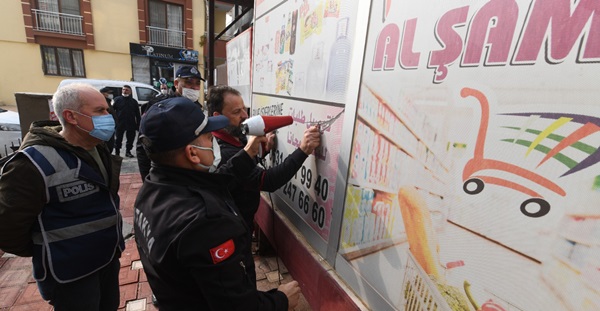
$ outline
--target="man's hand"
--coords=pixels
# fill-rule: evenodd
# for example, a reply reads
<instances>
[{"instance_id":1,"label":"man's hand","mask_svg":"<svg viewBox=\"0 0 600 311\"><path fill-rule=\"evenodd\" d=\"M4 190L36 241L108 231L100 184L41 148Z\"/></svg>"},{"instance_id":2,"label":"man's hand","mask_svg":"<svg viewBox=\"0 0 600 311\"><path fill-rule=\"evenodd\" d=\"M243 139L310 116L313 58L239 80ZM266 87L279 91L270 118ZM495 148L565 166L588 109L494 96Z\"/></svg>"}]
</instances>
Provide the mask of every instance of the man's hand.
<instances>
[{"instance_id":1,"label":"man's hand","mask_svg":"<svg viewBox=\"0 0 600 311\"><path fill-rule=\"evenodd\" d=\"M293 281L285 284L281 284L278 288L279 289L277 290L282 292L287 296L288 300L288 310L294 310L294 308L298 305L299 299L299 295L301 291L297 281Z\"/></svg>"},{"instance_id":2,"label":"man's hand","mask_svg":"<svg viewBox=\"0 0 600 311\"><path fill-rule=\"evenodd\" d=\"M312 154L315 149L320 146L321 140L321 134L318 126L313 126L305 130L300 146L300 148L305 154L309 155Z\"/></svg>"},{"instance_id":3,"label":"man's hand","mask_svg":"<svg viewBox=\"0 0 600 311\"><path fill-rule=\"evenodd\" d=\"M266 154L270 152L272 150L276 148L276 136L275 132L270 132L266 134L267 140L266 147L263 153Z\"/></svg>"},{"instance_id":4,"label":"man's hand","mask_svg":"<svg viewBox=\"0 0 600 311\"><path fill-rule=\"evenodd\" d=\"M249 139L247 144L244 148L244 149L251 158L253 158L257 156L260 150L260 147L261 143L266 143L268 139L264 136L249 136Z\"/></svg>"}]
</instances>

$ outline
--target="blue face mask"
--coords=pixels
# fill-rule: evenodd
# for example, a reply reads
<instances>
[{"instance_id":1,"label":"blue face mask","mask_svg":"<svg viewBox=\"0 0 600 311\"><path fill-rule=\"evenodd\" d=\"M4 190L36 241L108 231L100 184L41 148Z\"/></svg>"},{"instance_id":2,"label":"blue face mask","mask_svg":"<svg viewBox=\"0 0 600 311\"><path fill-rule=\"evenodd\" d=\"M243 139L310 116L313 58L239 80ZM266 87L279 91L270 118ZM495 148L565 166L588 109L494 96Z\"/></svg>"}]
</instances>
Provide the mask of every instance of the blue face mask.
<instances>
[{"instance_id":1,"label":"blue face mask","mask_svg":"<svg viewBox=\"0 0 600 311\"><path fill-rule=\"evenodd\" d=\"M93 123L94 127L91 131L89 131L90 136L97 138L101 140L106 141L110 140L113 136L115 129L115 123L112 115L111 114L96 116L89 116L79 112L73 111L81 115L91 118ZM76 126L85 131L87 130L80 128L82 127Z\"/></svg>"}]
</instances>

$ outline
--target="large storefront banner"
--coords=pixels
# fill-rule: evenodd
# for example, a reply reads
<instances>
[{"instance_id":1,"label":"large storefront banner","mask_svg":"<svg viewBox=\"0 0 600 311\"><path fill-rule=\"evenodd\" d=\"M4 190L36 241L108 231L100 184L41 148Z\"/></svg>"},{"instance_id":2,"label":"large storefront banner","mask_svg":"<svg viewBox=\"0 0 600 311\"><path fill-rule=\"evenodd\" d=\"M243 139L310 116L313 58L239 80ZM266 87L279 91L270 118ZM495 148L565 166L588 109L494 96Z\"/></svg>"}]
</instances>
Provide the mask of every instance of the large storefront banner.
<instances>
[{"instance_id":1,"label":"large storefront banner","mask_svg":"<svg viewBox=\"0 0 600 311\"><path fill-rule=\"evenodd\" d=\"M346 94L356 20L357 2L336 0L327 1L305 0L303 1L286 1L255 21L253 92L258 93L343 103Z\"/></svg>"},{"instance_id":2,"label":"large storefront banner","mask_svg":"<svg viewBox=\"0 0 600 311\"><path fill-rule=\"evenodd\" d=\"M600 2L592 0L447 1L427 0L416 2L385 0L372 3L340 240L339 254L353 269L353 273L341 276L358 284L355 289L361 295L361 287L371 286L379 299L363 296L368 305L400 310L428 310L425 305L436 305L436 310L600 310L600 220L600 114L598 78L600 55Z\"/></svg>"},{"instance_id":3,"label":"large storefront banner","mask_svg":"<svg viewBox=\"0 0 600 311\"><path fill-rule=\"evenodd\" d=\"M251 107L251 85L252 41L252 28L249 28L228 42L226 46L227 62L227 79L228 85L234 88L240 92L246 106Z\"/></svg>"},{"instance_id":4,"label":"large storefront banner","mask_svg":"<svg viewBox=\"0 0 600 311\"><path fill-rule=\"evenodd\" d=\"M252 71L252 86L253 98L251 115L292 115L295 124L278 130L278 147L275 153L275 163L279 163L299 146L305 130L311 126L318 124L322 127L322 146L304 162L303 166L289 183L277 192L277 196L287 204L290 210L306 223L308 230L312 229L323 241L311 242L323 244L329 241L333 211L343 120L345 116L345 102L350 64L352 53L358 3L354 1L330 0L291 0L285 1L259 0L255 2L256 19L254 25Z\"/></svg>"},{"instance_id":5,"label":"large storefront banner","mask_svg":"<svg viewBox=\"0 0 600 311\"><path fill-rule=\"evenodd\" d=\"M276 192L292 210L322 237L326 241L329 236L336 181L337 177L336 171L341 137L342 121L344 109L339 107L323 105L259 95L255 95L253 101L252 115L290 115L294 120L293 124L277 130L277 147L270 156L270 162L266 163L268 168L283 162L287 156L300 147L305 130L323 121L328 121L320 125L322 131L321 142L322 146L316 149L314 153L305 160L301 168L291 180Z\"/></svg>"}]
</instances>

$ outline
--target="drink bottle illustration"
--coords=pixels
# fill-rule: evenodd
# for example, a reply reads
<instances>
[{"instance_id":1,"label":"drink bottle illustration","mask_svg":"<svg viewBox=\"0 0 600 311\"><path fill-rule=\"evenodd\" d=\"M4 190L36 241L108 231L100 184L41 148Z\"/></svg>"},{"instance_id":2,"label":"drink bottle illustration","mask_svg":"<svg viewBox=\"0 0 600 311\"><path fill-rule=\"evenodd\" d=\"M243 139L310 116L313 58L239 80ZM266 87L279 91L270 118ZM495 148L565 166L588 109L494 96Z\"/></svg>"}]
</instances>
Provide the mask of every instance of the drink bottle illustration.
<instances>
[{"instance_id":1,"label":"drink bottle illustration","mask_svg":"<svg viewBox=\"0 0 600 311\"><path fill-rule=\"evenodd\" d=\"M348 30L349 18L341 18L337 24L337 38L332 47L330 53L329 64L326 87L327 95L330 98L340 99L345 93L347 85L348 71L350 64L351 51L352 47L351 42L348 37Z\"/></svg>"},{"instance_id":2,"label":"drink bottle illustration","mask_svg":"<svg viewBox=\"0 0 600 311\"><path fill-rule=\"evenodd\" d=\"M290 13L288 16L286 27L286 35L285 48L285 52L288 53L290 49L290 46L292 22L291 23L292 16Z\"/></svg>"},{"instance_id":3,"label":"drink bottle illustration","mask_svg":"<svg viewBox=\"0 0 600 311\"><path fill-rule=\"evenodd\" d=\"M280 34L280 30L277 30L276 33L275 37L274 50L275 54L279 53L280 47L280 39L281 35Z\"/></svg>"},{"instance_id":4,"label":"drink bottle illustration","mask_svg":"<svg viewBox=\"0 0 600 311\"><path fill-rule=\"evenodd\" d=\"M320 97L323 93L325 81L325 68L326 64L323 58L323 54L324 42L318 42L313 48L312 53L312 57L310 61L307 69L306 86L306 91L309 96L316 97Z\"/></svg>"},{"instance_id":5,"label":"drink bottle illustration","mask_svg":"<svg viewBox=\"0 0 600 311\"><path fill-rule=\"evenodd\" d=\"M298 16L298 10L294 10L292 13L292 19L291 23L292 23L291 27L290 42L290 54L292 55L295 53L296 37L297 22Z\"/></svg>"},{"instance_id":6,"label":"drink bottle illustration","mask_svg":"<svg viewBox=\"0 0 600 311\"><path fill-rule=\"evenodd\" d=\"M284 23L281 27L280 40L280 46L279 53L282 54L284 53L285 44L286 40L286 36L285 21L285 15L284 13L283 18Z\"/></svg>"}]
</instances>

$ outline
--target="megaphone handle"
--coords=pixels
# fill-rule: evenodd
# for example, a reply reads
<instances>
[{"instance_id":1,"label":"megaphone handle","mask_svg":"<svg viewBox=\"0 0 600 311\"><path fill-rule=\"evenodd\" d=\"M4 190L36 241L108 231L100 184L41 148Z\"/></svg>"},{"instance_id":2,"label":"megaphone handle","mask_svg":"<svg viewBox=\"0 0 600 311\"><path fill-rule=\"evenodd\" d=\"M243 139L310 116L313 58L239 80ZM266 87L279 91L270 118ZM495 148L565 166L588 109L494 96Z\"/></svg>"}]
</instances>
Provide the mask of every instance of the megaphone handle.
<instances>
[{"instance_id":1,"label":"megaphone handle","mask_svg":"<svg viewBox=\"0 0 600 311\"><path fill-rule=\"evenodd\" d=\"M258 154L257 154L259 158L263 158L263 153L266 149L266 143L262 142L261 142L259 146Z\"/></svg>"}]
</instances>

